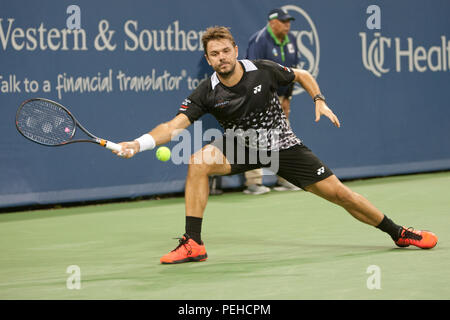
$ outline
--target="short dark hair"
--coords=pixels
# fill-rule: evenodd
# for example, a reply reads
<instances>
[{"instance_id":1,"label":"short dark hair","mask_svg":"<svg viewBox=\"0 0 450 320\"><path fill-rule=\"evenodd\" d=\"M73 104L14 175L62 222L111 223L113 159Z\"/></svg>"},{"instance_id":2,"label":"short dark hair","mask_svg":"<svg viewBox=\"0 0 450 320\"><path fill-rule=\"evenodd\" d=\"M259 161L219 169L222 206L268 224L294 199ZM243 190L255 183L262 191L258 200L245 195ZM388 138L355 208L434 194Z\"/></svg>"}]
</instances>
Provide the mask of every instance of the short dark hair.
<instances>
[{"instance_id":1,"label":"short dark hair","mask_svg":"<svg viewBox=\"0 0 450 320\"><path fill-rule=\"evenodd\" d=\"M201 41L202 39L202 42L205 54L207 55L207 45L209 41L214 40L223 39L227 39L231 41L233 46L237 46L236 45L235 41L228 27L218 26L213 26L215 27L210 27L206 29L206 31L203 35Z\"/></svg>"}]
</instances>

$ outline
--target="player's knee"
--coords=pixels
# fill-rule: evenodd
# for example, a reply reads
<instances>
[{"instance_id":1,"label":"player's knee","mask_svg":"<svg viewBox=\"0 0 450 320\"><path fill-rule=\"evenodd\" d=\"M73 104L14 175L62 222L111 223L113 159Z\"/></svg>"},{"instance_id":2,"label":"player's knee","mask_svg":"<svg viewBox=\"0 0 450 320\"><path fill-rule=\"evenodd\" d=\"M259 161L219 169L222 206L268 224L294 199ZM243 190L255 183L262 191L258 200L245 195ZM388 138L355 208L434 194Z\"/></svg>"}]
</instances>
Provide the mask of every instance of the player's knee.
<instances>
[{"instance_id":1,"label":"player's knee","mask_svg":"<svg viewBox=\"0 0 450 320\"><path fill-rule=\"evenodd\" d=\"M209 167L208 165L204 163L200 163L190 162L188 168L188 176L197 176L208 175L209 173Z\"/></svg>"},{"instance_id":2,"label":"player's knee","mask_svg":"<svg viewBox=\"0 0 450 320\"><path fill-rule=\"evenodd\" d=\"M200 164L201 162L201 153L199 152L195 152L197 153L192 154L189 159L189 167L194 164Z\"/></svg>"},{"instance_id":3,"label":"player's knee","mask_svg":"<svg viewBox=\"0 0 450 320\"><path fill-rule=\"evenodd\" d=\"M190 158L188 170L188 175L207 175L211 174L213 165L212 163L209 163L207 157L205 160L204 154L200 151L195 153L194 153Z\"/></svg>"}]
</instances>

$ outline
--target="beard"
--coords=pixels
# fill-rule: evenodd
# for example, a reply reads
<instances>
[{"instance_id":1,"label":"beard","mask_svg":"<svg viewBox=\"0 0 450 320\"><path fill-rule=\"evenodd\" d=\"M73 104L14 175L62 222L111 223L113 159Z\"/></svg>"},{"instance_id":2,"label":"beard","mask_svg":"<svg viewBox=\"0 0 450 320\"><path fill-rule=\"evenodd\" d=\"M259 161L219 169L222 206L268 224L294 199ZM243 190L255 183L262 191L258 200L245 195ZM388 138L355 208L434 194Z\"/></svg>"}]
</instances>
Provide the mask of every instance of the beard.
<instances>
[{"instance_id":1,"label":"beard","mask_svg":"<svg viewBox=\"0 0 450 320\"><path fill-rule=\"evenodd\" d=\"M234 73L236 65L235 63L234 65L232 65L229 71L225 71L225 72L220 71L220 67L216 67L218 68L216 69L215 70L219 76L223 78L227 78L231 76Z\"/></svg>"}]
</instances>

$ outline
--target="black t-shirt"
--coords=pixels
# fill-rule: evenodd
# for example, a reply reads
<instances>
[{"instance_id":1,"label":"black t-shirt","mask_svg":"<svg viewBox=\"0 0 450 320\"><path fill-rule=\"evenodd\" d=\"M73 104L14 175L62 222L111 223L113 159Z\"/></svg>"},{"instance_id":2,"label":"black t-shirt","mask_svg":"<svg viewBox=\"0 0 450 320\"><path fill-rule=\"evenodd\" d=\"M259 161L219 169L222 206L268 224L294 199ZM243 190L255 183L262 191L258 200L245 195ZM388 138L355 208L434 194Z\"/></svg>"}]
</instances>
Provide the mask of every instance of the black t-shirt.
<instances>
[{"instance_id":1,"label":"black t-shirt","mask_svg":"<svg viewBox=\"0 0 450 320\"><path fill-rule=\"evenodd\" d=\"M291 69L268 60L239 60L244 69L244 73L241 79L235 86L227 87L221 83L216 73L209 78L201 82L188 98L184 100L177 114L184 113L192 123L206 113L211 113L218 121L228 135L232 133L239 135L257 132L259 138L247 141L248 147L261 148L272 150L283 150L301 143L300 139L296 137L286 120L286 116L283 112L276 92L279 86L286 86L294 80L295 76Z\"/></svg>"}]
</instances>

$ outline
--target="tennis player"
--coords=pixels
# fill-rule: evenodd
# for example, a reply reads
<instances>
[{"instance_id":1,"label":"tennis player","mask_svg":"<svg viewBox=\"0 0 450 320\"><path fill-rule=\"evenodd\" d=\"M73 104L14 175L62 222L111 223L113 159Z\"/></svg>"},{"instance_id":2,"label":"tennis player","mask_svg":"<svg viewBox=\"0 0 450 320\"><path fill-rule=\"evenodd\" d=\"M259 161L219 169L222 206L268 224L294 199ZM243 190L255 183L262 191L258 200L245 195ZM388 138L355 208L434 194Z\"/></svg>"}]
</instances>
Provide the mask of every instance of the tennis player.
<instances>
[{"instance_id":1,"label":"tennis player","mask_svg":"<svg viewBox=\"0 0 450 320\"><path fill-rule=\"evenodd\" d=\"M227 175L239 173L269 165L259 157L254 161L250 161L252 152L263 148L271 154L270 162L277 162L278 170L277 174L295 185L342 207L358 220L375 227L389 234L397 246L404 247L411 245L426 249L435 247L438 238L434 233L407 228L396 224L362 196L354 192L340 182L330 169L295 135L287 122L276 93L278 87L288 85L294 81L298 82L311 96L315 105L315 122L319 121L322 116L326 117L339 129L339 119L327 105L316 81L307 71L285 67L274 62L266 60L238 60L238 49L232 35L226 27L212 27L207 29L202 38L206 59L215 72L210 78L203 81L182 104L176 116L171 120L157 126L152 130L133 141L120 143L127 152L115 154L126 158L169 142L176 132L186 128L206 113L211 113L225 129L225 133L221 139L217 139L192 155L188 169L185 190L185 209L186 218L185 233L176 248L161 258L160 263L169 264L207 260L207 253L201 237L202 221L209 194L208 175ZM250 139L242 139L241 133L252 130L268 132L269 138L255 148ZM243 162L241 155L239 150L244 150L245 156ZM243 149L238 146L245 144Z\"/></svg>"}]
</instances>

